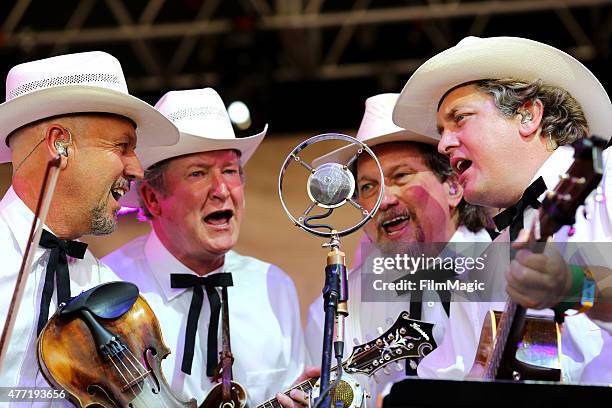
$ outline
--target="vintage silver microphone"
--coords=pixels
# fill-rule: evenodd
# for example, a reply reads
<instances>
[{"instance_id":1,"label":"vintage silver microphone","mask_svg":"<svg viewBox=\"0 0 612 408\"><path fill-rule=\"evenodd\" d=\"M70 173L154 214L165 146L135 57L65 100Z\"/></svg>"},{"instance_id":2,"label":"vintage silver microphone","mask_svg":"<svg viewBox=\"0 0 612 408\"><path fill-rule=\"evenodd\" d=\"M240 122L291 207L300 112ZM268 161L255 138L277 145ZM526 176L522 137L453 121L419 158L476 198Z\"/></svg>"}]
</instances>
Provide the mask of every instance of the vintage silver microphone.
<instances>
[{"instance_id":1,"label":"vintage silver microphone","mask_svg":"<svg viewBox=\"0 0 612 408\"><path fill-rule=\"evenodd\" d=\"M352 137L336 133L328 133L312 137L294 148L283 164L280 172L278 186L281 203L290 220L297 226L314 235L331 239L322 246L328 248L325 286L323 290L325 316L322 360L319 396L314 407L331 407L331 397L327 395L333 387L341 383L342 371L342 358L344 346L344 329L345 319L348 315L348 285L345 255L340 249L340 237L345 236L357 230L373 217L380 205L383 195L383 189L381 188L374 207L368 211L353 199L356 184L351 167L364 152L372 158L378 167L380 186L384 185L383 171L375 155L368 146ZM283 196L283 184L287 170L292 163L297 163L309 172L306 191L311 202L301 215L296 217L290 212ZM313 144L331 140L341 140L355 145L356 153L345 163L326 162L315 167L301 158L300 153ZM335 209L344 205L348 202L359 211L361 219L356 224L339 231L330 224L311 224L310 220L319 220L329 217ZM332 339L335 333L333 346L338 368L334 383L330 385L332 353ZM345 407L354 407L357 400L361 406L363 393L360 397L356 396L349 401L341 401ZM323 215L309 215L316 206L327 210ZM345 392L335 392L335 397L352 394ZM351 386L345 380L339 390Z\"/></svg>"}]
</instances>

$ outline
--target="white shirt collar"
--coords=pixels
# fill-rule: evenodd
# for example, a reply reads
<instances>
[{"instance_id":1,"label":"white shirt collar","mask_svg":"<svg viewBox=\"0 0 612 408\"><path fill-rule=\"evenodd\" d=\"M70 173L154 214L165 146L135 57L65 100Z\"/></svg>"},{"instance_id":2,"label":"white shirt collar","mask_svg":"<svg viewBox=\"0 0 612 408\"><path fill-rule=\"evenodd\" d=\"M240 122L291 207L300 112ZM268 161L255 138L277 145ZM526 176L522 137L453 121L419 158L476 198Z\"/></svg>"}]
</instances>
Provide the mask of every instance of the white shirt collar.
<instances>
[{"instance_id":1,"label":"white shirt collar","mask_svg":"<svg viewBox=\"0 0 612 408\"><path fill-rule=\"evenodd\" d=\"M170 274L176 273L190 274L200 276L186 266L170 253L166 247L161 242L156 234L154 229L152 228L145 244L144 250L146 261L154 277L161 288L164 295L167 301L171 301L186 290L188 288L171 288L170 283ZM221 267L207 274L206 276L223 271L224 266Z\"/></svg>"},{"instance_id":2,"label":"white shirt collar","mask_svg":"<svg viewBox=\"0 0 612 408\"><path fill-rule=\"evenodd\" d=\"M548 191L551 191L555 188L559 181L559 177L566 172L574 161L574 150L571 146L566 145L558 147L538 170L530 182L531 185L538 177L542 177L546 185ZM542 202L546 193L543 193L538 199L538 201Z\"/></svg>"},{"instance_id":3,"label":"white shirt collar","mask_svg":"<svg viewBox=\"0 0 612 408\"><path fill-rule=\"evenodd\" d=\"M23 256L27 247L28 239L34 218L34 214L15 192L12 186L7 191L5 195L0 202L0 216L4 219L17 242ZM53 233L53 231L47 225L43 225L45 229Z\"/></svg>"},{"instance_id":4,"label":"white shirt collar","mask_svg":"<svg viewBox=\"0 0 612 408\"><path fill-rule=\"evenodd\" d=\"M457 228L454 234L450 237L449 243L454 242L468 242L466 243L475 242L492 242L489 233L484 228L475 233L471 231L463 225L462 225Z\"/></svg>"}]
</instances>

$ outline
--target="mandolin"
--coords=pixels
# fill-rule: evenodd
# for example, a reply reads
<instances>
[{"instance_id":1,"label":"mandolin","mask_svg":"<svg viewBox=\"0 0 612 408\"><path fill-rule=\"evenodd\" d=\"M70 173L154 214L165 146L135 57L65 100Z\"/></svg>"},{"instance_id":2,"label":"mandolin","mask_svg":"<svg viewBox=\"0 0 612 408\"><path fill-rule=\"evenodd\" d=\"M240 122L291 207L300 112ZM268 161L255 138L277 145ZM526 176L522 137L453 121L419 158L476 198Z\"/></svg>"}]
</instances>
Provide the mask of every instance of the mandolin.
<instances>
[{"instance_id":1,"label":"mandolin","mask_svg":"<svg viewBox=\"0 0 612 408\"><path fill-rule=\"evenodd\" d=\"M434 324L411 319L408 312L402 312L396 321L387 331L377 338L369 342L354 347L350 356L342 365L343 372L350 374L364 374L370 376L391 363L402 359L423 357L437 347L432 333ZM333 407L340 403L342 407L361 406L352 399L361 398L353 393L349 378L345 381L342 377L336 389L331 391ZM309 393L319 386L317 376L294 386L283 392L288 396L291 390L296 389ZM256 408L280 408L281 406L277 399L273 398L261 404ZM336 372L338 367L333 367L331 372ZM353 382L358 388L360 383Z\"/></svg>"},{"instance_id":2,"label":"mandolin","mask_svg":"<svg viewBox=\"0 0 612 408\"><path fill-rule=\"evenodd\" d=\"M557 381L561 379L560 363L544 365L535 364L543 359L550 360L550 355L560 357L560 348L552 349L553 343L560 347L560 332L557 324L551 320L544 322L539 319L529 321L526 315L526 309L509 299L498 323L494 313L490 312L484 323L476 356L475 367L482 366L482 376L486 379L533 380L542 380ZM563 174L553 192L548 193L542 204L539 217L530 233L530 248L533 252L542 253L547 240L564 225L572 225L575 221L575 214L578 208L601 181L603 170L602 152L607 142L593 135L592 137L578 140L574 144L574 162L566 174Z\"/></svg>"}]
</instances>

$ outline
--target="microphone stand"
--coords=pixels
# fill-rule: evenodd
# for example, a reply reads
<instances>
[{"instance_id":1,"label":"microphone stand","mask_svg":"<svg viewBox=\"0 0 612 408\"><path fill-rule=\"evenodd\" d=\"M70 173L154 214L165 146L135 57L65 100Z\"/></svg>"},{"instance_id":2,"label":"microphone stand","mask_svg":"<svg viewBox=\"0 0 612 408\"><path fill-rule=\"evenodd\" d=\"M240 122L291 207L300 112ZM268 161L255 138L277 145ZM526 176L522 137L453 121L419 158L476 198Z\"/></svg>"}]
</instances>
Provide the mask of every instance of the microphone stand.
<instances>
[{"instance_id":1,"label":"microphone stand","mask_svg":"<svg viewBox=\"0 0 612 408\"><path fill-rule=\"evenodd\" d=\"M331 397L329 393L332 361L332 340L336 359L342 359L344 346L344 327L345 319L348 315L348 289L347 272L345 262L345 253L341 251L339 237L335 234L328 243L323 246L331 248L327 255L327 260L325 284L323 291L325 318L323 332L323 345L320 382L322 392L315 402L316 406L325 407L331 407ZM341 370L337 375L341 376ZM318 400L323 397L323 401Z\"/></svg>"},{"instance_id":2,"label":"microphone stand","mask_svg":"<svg viewBox=\"0 0 612 408\"><path fill-rule=\"evenodd\" d=\"M373 217L380 205L383 195L382 188L379 192L376 204L369 210L364 208L352 198L355 190L355 179L349 168L364 151L375 161L379 174L379 180L385 180L381 166L373 152L366 144L347 135L332 133L315 136L298 145L287 157L281 168L278 183L278 193L283 208L292 222L297 226L314 235L330 238L330 242L322 245L328 248L325 285L323 291L325 317L323 331L323 346L320 382L321 390L313 408L331 407L330 389L338 384L342 375L342 359L344 348L344 331L345 319L348 315L348 285L345 255L340 249L340 236L348 235L362 226ZM283 197L283 180L288 167L295 161L310 173L307 185L308 197L312 202L299 218L294 217L288 208ZM315 143L330 140L341 140L356 146L356 153L344 164L328 162L314 167L300 158L299 153L307 147ZM356 224L339 231L327 224L309 224L310 220L326 218L337 208L345 204L347 201L360 212L362 219ZM338 371L335 382L330 385L332 354L332 342L335 356L338 361ZM316 206L327 209L326 213L318 215L308 215ZM322 232L321 227L330 230L330 232Z\"/></svg>"}]
</instances>

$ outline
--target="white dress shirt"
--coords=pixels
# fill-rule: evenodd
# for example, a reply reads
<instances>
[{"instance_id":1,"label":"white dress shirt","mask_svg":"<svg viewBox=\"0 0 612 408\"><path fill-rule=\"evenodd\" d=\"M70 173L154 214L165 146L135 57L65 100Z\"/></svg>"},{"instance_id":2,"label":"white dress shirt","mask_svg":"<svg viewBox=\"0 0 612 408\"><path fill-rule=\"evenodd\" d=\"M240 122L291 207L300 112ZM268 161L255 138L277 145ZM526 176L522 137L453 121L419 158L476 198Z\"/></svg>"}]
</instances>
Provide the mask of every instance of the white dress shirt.
<instances>
[{"instance_id":1,"label":"white dress shirt","mask_svg":"<svg viewBox=\"0 0 612 408\"><path fill-rule=\"evenodd\" d=\"M488 310L503 310L504 303L451 302L451 319L447 333L443 342L436 350L424 358L418 368L419 376L428 378L457 379L464 378L472 368L483 322ZM562 328L562 351L561 366L564 383L607 384L612 383L612 333L602 329L607 324L592 321L584 314L577 314L566 318ZM576 248L566 244L568 242L578 243L596 241L612 241L612 200L607 205L595 201L592 194L586 201L585 205L580 207L576 214L575 233L569 236L569 227L563 227L553 236L558 248L567 260L571 260L576 253ZM559 147L547 160L539 170L532 181L542 176L548 190L553 190L559 180L559 176L567 171L573 161L573 149L569 147ZM594 245L580 245L580 254L585 265L606 265L612 268L611 252L606 253L608 261L597 259L601 251L591 251L598 248ZM605 196L612 197L610 149L604 151L604 177L601 185ZM530 208L524 212L524 225L528 228L538 214L537 210ZM504 274L510 262L506 260L503 267L493 268L498 273L494 276L505 284ZM528 309L528 314L547 315L552 317L552 310L536 310ZM507 228L494 242L506 242L510 241Z\"/></svg>"},{"instance_id":2,"label":"white dress shirt","mask_svg":"<svg viewBox=\"0 0 612 408\"><path fill-rule=\"evenodd\" d=\"M361 266L350 271L348 278L349 294L349 315L346 320L345 339L345 360L351 354L353 346L370 341L378 337L393 324L403 311L409 311L410 305L410 292L398 296L406 301L372 302L362 302L362 291ZM323 300L321 296L310 306L305 335L310 364L317 365L321 364L324 319ZM392 363L389 375L380 370L370 380L364 376L357 377L361 385L368 385L370 395L377 396L386 394L392 384L406 377L404 365L398 366ZM438 345L442 342L448 322L448 317L440 301L423 301L421 320L435 324L433 331L434 337ZM485 230L475 233L470 232L467 228L460 226L448 242L491 242L490 236ZM434 292L435 298L440 300Z\"/></svg>"},{"instance_id":3,"label":"white dress shirt","mask_svg":"<svg viewBox=\"0 0 612 408\"><path fill-rule=\"evenodd\" d=\"M38 368L36 353L37 325L40 307L41 296L45 278L46 268L51 250L40 247L35 249L35 253L20 307L17 312L17 318L0 378L0 385L7 387L34 387L43 388L49 386ZM18 196L11 186L0 202L0 246L2 250L2 263L0 286L0 324L4 327L17 276L20 269L34 215ZM68 258L71 295L76 296L81 292L101 283L118 280L111 270L96 259L88 250L83 259ZM26 402L0 403L0 406L14 406L24 407L33 405L37 407L49 406L58 407L63 406L72 407L71 403L61 401L30 403ZM50 301L49 317L57 310L57 299L55 294Z\"/></svg>"},{"instance_id":4,"label":"white dress shirt","mask_svg":"<svg viewBox=\"0 0 612 408\"><path fill-rule=\"evenodd\" d=\"M235 359L233 365L233 378L247 389L251 404L257 404L288 388L303 371L305 354L297 293L292 281L284 272L274 265L230 251L226 254L224 266L216 272L232 272L233 286L228 288L228 300L232 352ZM162 368L167 381L177 396L184 399L195 397L200 405L214 384L206 374L207 336L210 317L210 308L208 300L204 300L199 318L191 376L181 372L187 317L193 293L193 289L174 289L170 287L170 273L195 274L171 254L153 231L148 235L139 237L102 259L123 279L135 283L152 308L160 323L166 344L172 352L162 363ZM221 327L218 336L218 347L221 352Z\"/></svg>"}]
</instances>

